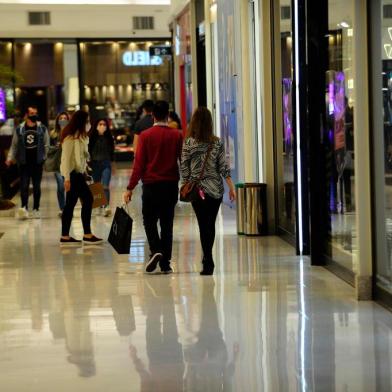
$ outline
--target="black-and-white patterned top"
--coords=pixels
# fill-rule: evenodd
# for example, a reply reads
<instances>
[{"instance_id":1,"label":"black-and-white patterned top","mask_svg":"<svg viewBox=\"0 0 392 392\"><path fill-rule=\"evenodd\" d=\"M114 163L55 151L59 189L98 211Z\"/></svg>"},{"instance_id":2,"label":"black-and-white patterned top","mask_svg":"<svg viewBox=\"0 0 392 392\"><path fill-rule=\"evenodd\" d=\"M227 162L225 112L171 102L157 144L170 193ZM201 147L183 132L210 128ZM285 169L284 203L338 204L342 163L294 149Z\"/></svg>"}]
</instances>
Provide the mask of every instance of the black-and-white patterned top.
<instances>
[{"instance_id":1,"label":"black-and-white patterned top","mask_svg":"<svg viewBox=\"0 0 392 392\"><path fill-rule=\"evenodd\" d=\"M212 143L212 147L205 170L203 177L200 181L199 185L205 193L214 198L218 199L222 197L224 193L223 179L230 177L230 169L225 156L225 151L223 142L219 139L218 139ZM204 161L205 161L209 145L209 143L201 143L192 138L187 138L184 143L183 147L181 165L181 174L183 182L190 182L197 181L201 173Z\"/></svg>"}]
</instances>

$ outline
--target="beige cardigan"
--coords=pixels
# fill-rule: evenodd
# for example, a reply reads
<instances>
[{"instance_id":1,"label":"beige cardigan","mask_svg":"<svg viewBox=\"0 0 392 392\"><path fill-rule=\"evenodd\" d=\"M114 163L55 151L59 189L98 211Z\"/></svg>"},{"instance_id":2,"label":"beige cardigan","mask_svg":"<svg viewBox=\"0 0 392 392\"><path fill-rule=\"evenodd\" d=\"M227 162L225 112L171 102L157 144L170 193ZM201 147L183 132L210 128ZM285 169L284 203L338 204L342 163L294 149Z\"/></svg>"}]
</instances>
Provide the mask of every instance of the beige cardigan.
<instances>
[{"instance_id":1,"label":"beige cardigan","mask_svg":"<svg viewBox=\"0 0 392 392\"><path fill-rule=\"evenodd\" d=\"M75 171L82 174L86 172L87 162L89 159L88 145L89 141L89 137L81 138L74 138L73 136L69 136L65 138L62 144L62 149L61 162L60 169L61 173L65 180L69 180L71 172Z\"/></svg>"}]
</instances>

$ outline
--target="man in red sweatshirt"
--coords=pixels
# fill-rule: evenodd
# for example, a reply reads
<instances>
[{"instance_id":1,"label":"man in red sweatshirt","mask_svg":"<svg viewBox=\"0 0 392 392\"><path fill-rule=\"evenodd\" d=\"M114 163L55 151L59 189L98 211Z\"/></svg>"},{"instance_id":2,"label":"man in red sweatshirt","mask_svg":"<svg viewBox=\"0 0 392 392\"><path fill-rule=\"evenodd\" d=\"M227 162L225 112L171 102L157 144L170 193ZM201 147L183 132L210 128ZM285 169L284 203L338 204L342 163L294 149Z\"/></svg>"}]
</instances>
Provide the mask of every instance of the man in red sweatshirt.
<instances>
[{"instance_id":1,"label":"man in red sweatshirt","mask_svg":"<svg viewBox=\"0 0 392 392\"><path fill-rule=\"evenodd\" d=\"M127 204L132 198L133 191L141 178L143 184L142 207L143 221L151 253L151 256L146 266L146 272L153 273L159 264L162 273L169 274L173 272L170 264L172 253L173 231L174 212L178 199L179 168L178 163L181 157L182 145L183 140L180 132L176 129L169 128L167 123L169 111L169 104L164 101L158 101L153 108L154 126L139 135L138 146L138 151L136 155L132 174L127 189L124 195L124 200ZM159 235L157 225L159 220L161 231Z\"/></svg>"}]
</instances>

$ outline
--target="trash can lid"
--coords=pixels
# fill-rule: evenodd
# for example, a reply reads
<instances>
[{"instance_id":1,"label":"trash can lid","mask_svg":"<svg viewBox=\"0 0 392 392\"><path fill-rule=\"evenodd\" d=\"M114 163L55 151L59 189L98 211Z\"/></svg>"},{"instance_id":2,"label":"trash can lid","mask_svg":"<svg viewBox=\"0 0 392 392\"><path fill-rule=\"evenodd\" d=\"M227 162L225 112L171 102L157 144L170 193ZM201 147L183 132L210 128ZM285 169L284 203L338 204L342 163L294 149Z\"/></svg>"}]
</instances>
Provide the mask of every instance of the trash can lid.
<instances>
[{"instance_id":1,"label":"trash can lid","mask_svg":"<svg viewBox=\"0 0 392 392\"><path fill-rule=\"evenodd\" d=\"M244 188L244 183L239 183L235 184L235 187L238 188Z\"/></svg>"}]
</instances>

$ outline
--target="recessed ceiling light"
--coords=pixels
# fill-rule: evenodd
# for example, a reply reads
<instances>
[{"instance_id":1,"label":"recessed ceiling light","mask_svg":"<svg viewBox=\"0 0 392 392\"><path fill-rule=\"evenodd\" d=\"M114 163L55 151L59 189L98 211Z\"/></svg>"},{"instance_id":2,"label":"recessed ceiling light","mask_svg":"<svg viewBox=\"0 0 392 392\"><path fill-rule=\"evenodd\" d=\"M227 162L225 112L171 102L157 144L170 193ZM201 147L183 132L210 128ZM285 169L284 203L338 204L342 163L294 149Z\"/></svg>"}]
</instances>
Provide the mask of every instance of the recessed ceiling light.
<instances>
[{"instance_id":1,"label":"recessed ceiling light","mask_svg":"<svg viewBox=\"0 0 392 392\"><path fill-rule=\"evenodd\" d=\"M345 22L347 21L343 21L339 24L338 25L338 26L344 28L348 28L350 27L349 23Z\"/></svg>"}]
</instances>

